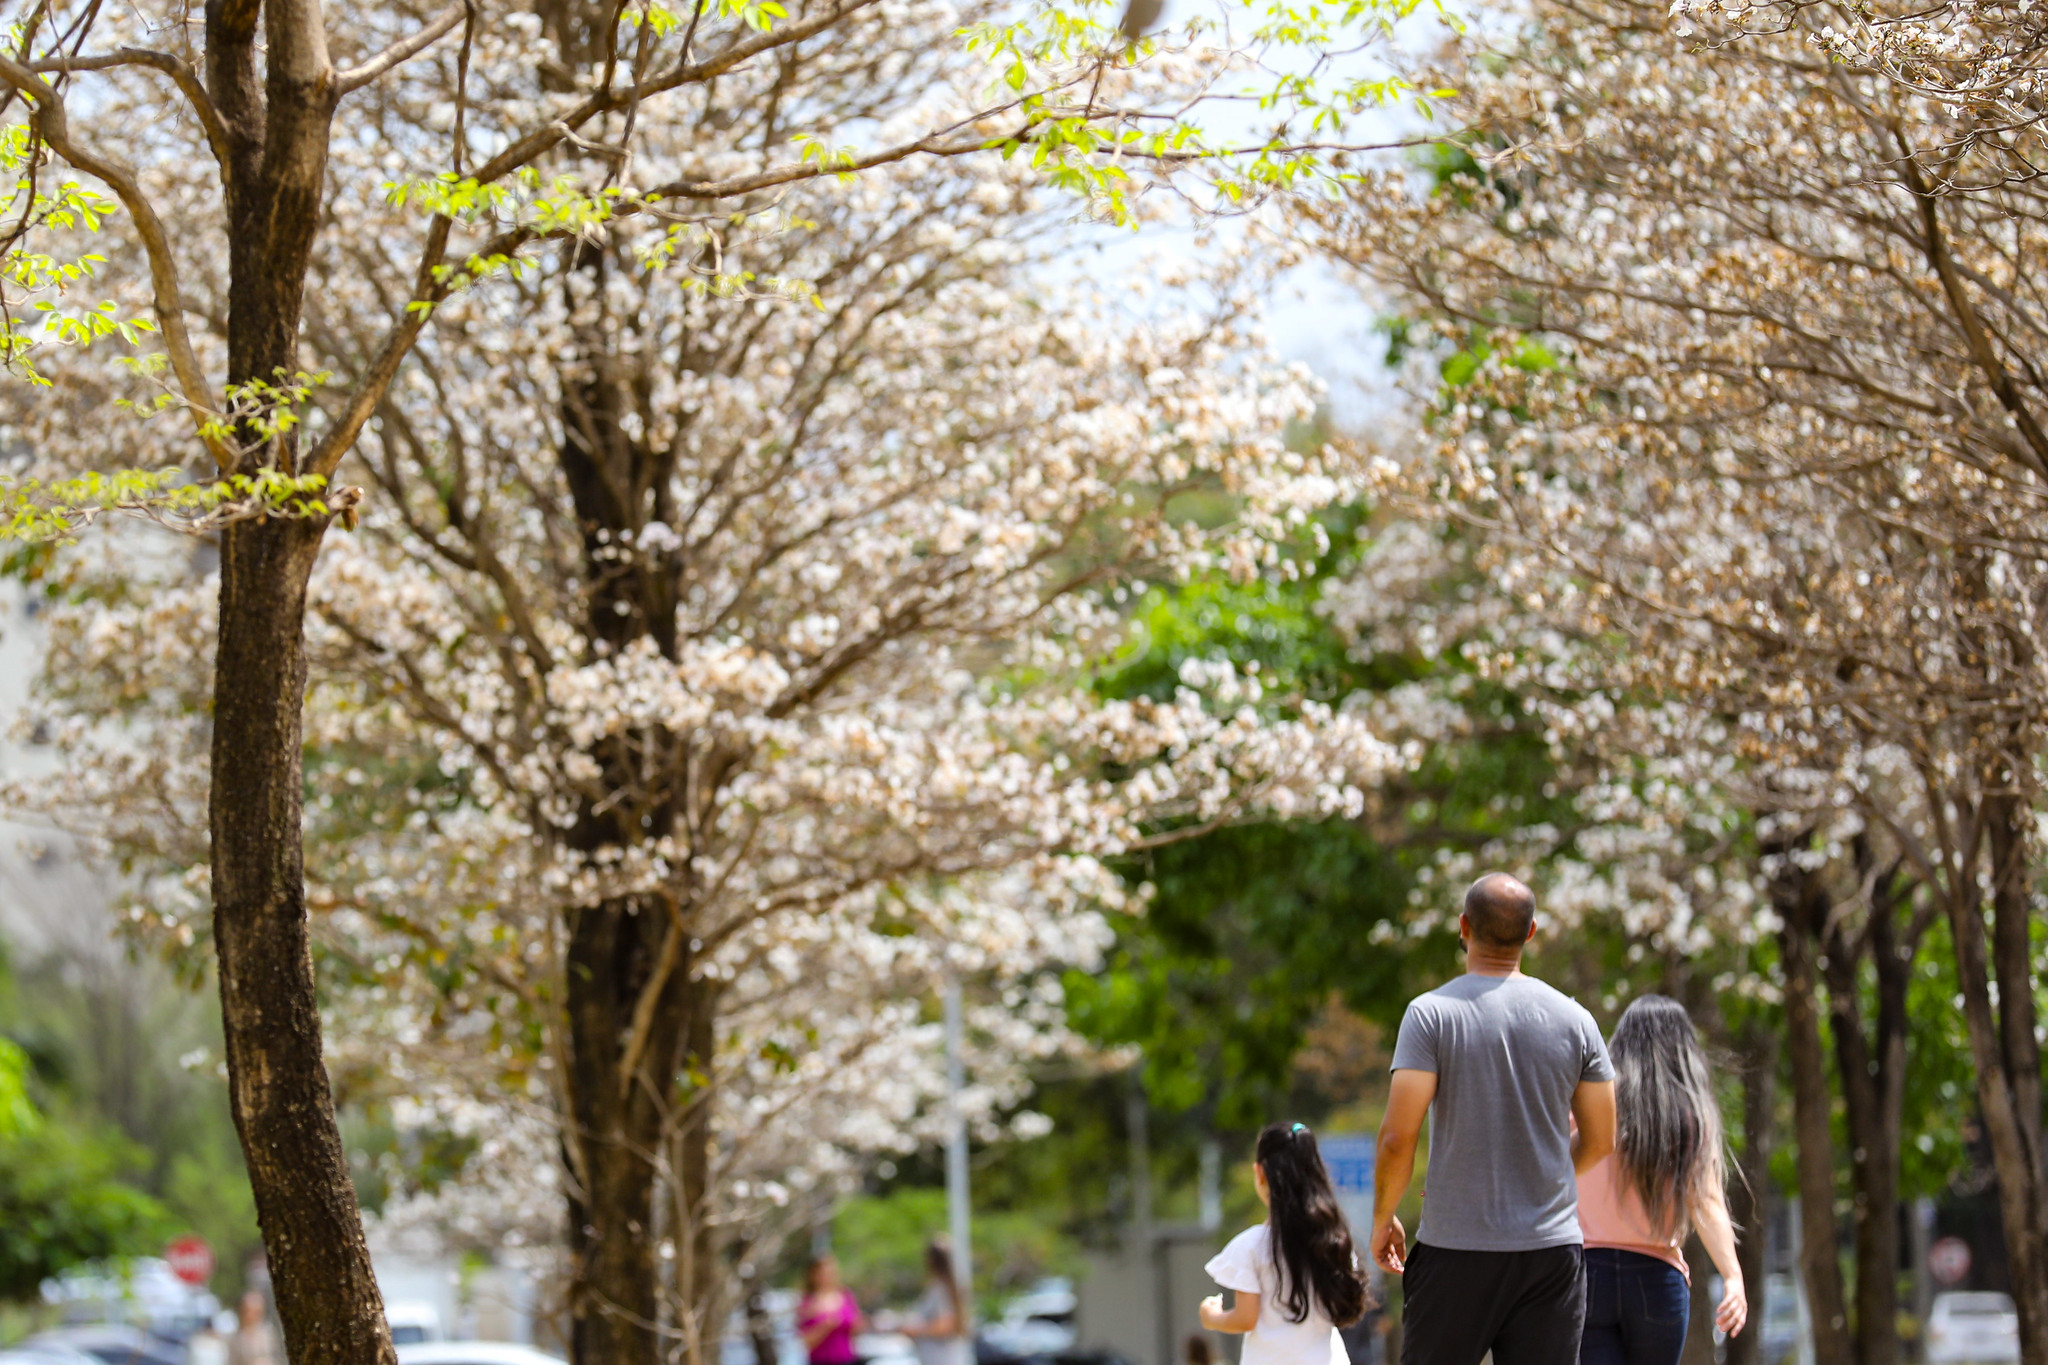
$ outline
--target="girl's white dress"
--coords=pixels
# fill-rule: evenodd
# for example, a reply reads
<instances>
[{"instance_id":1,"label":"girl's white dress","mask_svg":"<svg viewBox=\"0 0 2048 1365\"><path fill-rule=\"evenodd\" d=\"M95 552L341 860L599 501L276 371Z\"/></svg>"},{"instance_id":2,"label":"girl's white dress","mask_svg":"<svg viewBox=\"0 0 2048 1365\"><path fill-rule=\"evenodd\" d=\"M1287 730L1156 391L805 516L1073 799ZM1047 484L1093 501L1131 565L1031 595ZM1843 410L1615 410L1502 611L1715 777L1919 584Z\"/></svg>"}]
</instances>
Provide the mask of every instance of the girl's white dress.
<instances>
[{"instance_id":1,"label":"girl's white dress","mask_svg":"<svg viewBox=\"0 0 2048 1365\"><path fill-rule=\"evenodd\" d=\"M1204 1269L1219 1286L1239 1293L1258 1294L1261 1303L1258 1321L1244 1337L1241 1365L1349 1365L1348 1354L1334 1324L1310 1294L1311 1306L1303 1322L1288 1322L1281 1297L1282 1286L1271 1255L1269 1225L1261 1223L1237 1235Z\"/></svg>"}]
</instances>

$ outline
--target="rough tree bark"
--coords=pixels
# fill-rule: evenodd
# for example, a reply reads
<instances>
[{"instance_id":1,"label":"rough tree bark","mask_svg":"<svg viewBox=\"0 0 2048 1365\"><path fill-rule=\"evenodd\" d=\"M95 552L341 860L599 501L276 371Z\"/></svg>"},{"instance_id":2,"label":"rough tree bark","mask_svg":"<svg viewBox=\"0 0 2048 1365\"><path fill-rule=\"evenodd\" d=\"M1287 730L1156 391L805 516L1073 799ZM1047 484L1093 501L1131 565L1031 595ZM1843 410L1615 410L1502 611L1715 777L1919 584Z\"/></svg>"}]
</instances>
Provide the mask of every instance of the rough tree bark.
<instances>
[{"instance_id":1,"label":"rough tree bark","mask_svg":"<svg viewBox=\"0 0 2048 1365\"><path fill-rule=\"evenodd\" d=\"M1819 970L1813 946L1832 906L1817 877L1790 859L1797 846L1790 840L1766 841L1764 852L1779 855L1779 865L1770 877L1771 900L1781 922L1779 938L1783 964L1786 1049L1791 1071L1802 1243L1802 1271L1814 1325L1815 1365L1850 1365L1853 1358L1838 1251L1839 1233L1834 1211L1834 1169L1830 1125L1831 1096L1818 1006Z\"/></svg>"},{"instance_id":2,"label":"rough tree bark","mask_svg":"<svg viewBox=\"0 0 2048 1365\"><path fill-rule=\"evenodd\" d=\"M322 1058L322 1040L307 921L300 830L302 789L301 704L307 673L301 626L306 587L320 527L290 520L236 525L224 536L212 762L211 826L215 939L233 1117L242 1144L288 1351L295 1365L394 1360Z\"/></svg>"},{"instance_id":3,"label":"rough tree bark","mask_svg":"<svg viewBox=\"0 0 2048 1365\"><path fill-rule=\"evenodd\" d=\"M326 521L272 518L234 524L223 534L209 806L215 933L232 1112L243 1147L287 1349L294 1365L389 1365L394 1359L325 1071L305 903L302 828L302 705L308 675L302 631L306 590ZM337 87L317 0L211 0L205 10L205 84L223 127L222 174L228 221L228 384L273 383L296 374L304 287L320 219L320 198ZM297 446L243 431L237 472L272 466L298 474Z\"/></svg>"}]
</instances>

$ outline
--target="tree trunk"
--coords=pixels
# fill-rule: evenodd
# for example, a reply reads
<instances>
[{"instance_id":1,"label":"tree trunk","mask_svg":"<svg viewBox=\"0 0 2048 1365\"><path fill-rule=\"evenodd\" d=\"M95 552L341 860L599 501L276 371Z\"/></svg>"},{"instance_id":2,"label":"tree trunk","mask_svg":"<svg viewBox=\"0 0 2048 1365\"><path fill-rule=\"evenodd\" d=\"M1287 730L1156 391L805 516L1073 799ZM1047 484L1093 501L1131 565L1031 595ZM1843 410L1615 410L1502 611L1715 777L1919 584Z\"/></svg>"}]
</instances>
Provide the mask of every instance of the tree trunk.
<instances>
[{"instance_id":1,"label":"tree trunk","mask_svg":"<svg viewBox=\"0 0 2048 1365\"><path fill-rule=\"evenodd\" d=\"M708 1202L708 1107L695 1079L709 1072L717 1006L716 988L694 977L697 950L681 893L672 891L619 898L568 912L569 1106L579 1188L572 1196L571 1355L577 1365L651 1365L693 1342L702 1302L666 1303L658 1243L665 1234L690 1275L678 1288L689 1296L714 1273L708 1223L680 1216ZM620 555L653 520L672 520L672 456L633 437L627 417L635 412L635 361L615 355L601 306L607 262L601 245L572 246L565 284L571 303L595 318L579 329L562 408L565 436L557 455L584 541L586 628L597 658L649 643L669 660L676 656L677 565L657 550ZM715 791L719 769L714 760L690 772L690 736L655 728L600 739L591 752L612 795L583 811L567 842L584 856L673 838L688 847L686 784ZM694 1052L704 1065L685 1067Z\"/></svg>"},{"instance_id":2,"label":"tree trunk","mask_svg":"<svg viewBox=\"0 0 2048 1365\"><path fill-rule=\"evenodd\" d=\"M2032 901L2031 870L2028 860L2027 829L2035 816L2029 803L2018 795L2000 795L1988 803L1988 841L1993 867L1993 971L1999 987L1998 1014L2002 1052L2019 1122L2037 1171L2048 1173L2048 1155L2043 1148L2042 1058L2038 1040L2030 937Z\"/></svg>"},{"instance_id":3,"label":"tree trunk","mask_svg":"<svg viewBox=\"0 0 2048 1365\"><path fill-rule=\"evenodd\" d=\"M268 518L231 525L223 534L209 806L214 920L231 1103L253 1191L287 1352L294 1365L390 1365L394 1359L325 1071L304 891L302 712L307 675L302 626L307 590L325 519ZM205 10L205 82L221 121L229 273L226 330L229 392L295 375L304 288L316 234L336 89L318 0L209 0ZM252 422L237 433L236 474L273 467L296 474L297 446L290 435L267 440Z\"/></svg>"},{"instance_id":4,"label":"tree trunk","mask_svg":"<svg viewBox=\"0 0 2048 1365\"><path fill-rule=\"evenodd\" d=\"M1987 962L1984 919L1973 880L1960 880L1946 896L1964 1016L1977 1076L1978 1099L1996 1175L2013 1291L2019 1315L2022 1360L2048 1362L2048 1192L2044 1192L2038 1144L2040 1131L2038 1053L2034 1048L2031 988L2002 993L1995 1011L1991 986L1994 963ZM2028 806L2016 798L1995 795L1984 803L1994 862L1994 915L2008 926L2002 935L1994 924L1995 968L2001 981L2031 979L2011 956L2024 947L2023 924L2028 901L2023 849ZM2023 1077L2009 1070L2012 1058L2031 1059L2031 1070ZM2025 1037L2011 1036L2008 1028L2025 1027Z\"/></svg>"},{"instance_id":5,"label":"tree trunk","mask_svg":"<svg viewBox=\"0 0 2048 1365\"><path fill-rule=\"evenodd\" d=\"M1783 964L1787 1054L1791 1065L1802 1241L1802 1269L1813 1320L1816 1365L1849 1365L1852 1360L1834 1210L1834 1168L1830 1129L1831 1097L1817 1001L1819 982L1811 929L1826 920L1828 901L1816 878L1788 862L1772 878L1771 893L1781 921L1780 941Z\"/></svg>"},{"instance_id":6,"label":"tree trunk","mask_svg":"<svg viewBox=\"0 0 2048 1365\"><path fill-rule=\"evenodd\" d=\"M675 1258L672 1313L680 1331L683 1365L716 1365L723 1329L731 1304L716 1231L711 1146L712 1089L692 1080L680 1105L671 1141ZM716 1039L716 986L700 984L689 1023L683 1073L693 1078L710 1074Z\"/></svg>"},{"instance_id":7,"label":"tree trunk","mask_svg":"<svg viewBox=\"0 0 2048 1365\"><path fill-rule=\"evenodd\" d=\"M1901 1358L1898 1333L1899 1175L1906 1055L1906 996L1912 961L1901 949L1917 935L1899 936L1896 919L1902 892L1895 878L1879 877L1873 889L1869 922L1854 942L1840 927L1824 928L1824 965L1850 1149L1854 1210L1856 1355L1860 1365L1897 1365ZM1865 953L1866 949L1876 980L1877 1015L1873 1036L1866 1036L1861 1000L1860 965Z\"/></svg>"},{"instance_id":8,"label":"tree trunk","mask_svg":"<svg viewBox=\"0 0 2048 1365\"><path fill-rule=\"evenodd\" d=\"M294 1365L390 1364L393 1358L325 1070L305 904L302 833L302 702L308 673L302 631L306 586L322 532L317 521L266 520L233 525L223 535L210 806L214 924L232 1112L245 1157L286 1344Z\"/></svg>"},{"instance_id":9,"label":"tree trunk","mask_svg":"<svg viewBox=\"0 0 2048 1365\"><path fill-rule=\"evenodd\" d=\"M1743 1140L1739 1160L1739 1178L1731 1183L1729 1201L1738 1236L1738 1253L1749 1303L1749 1326L1726 1343L1725 1365L1761 1365L1761 1327L1767 1307L1766 1300L1769 1167L1775 1129L1775 1090L1778 1038L1760 1023L1753 1022L1744 1029L1739 1046L1743 1077Z\"/></svg>"},{"instance_id":10,"label":"tree trunk","mask_svg":"<svg viewBox=\"0 0 2048 1365\"><path fill-rule=\"evenodd\" d=\"M611 900L570 912L566 989L570 1052L568 1095L577 1177L571 1197L571 1354L577 1365L652 1365L664 1357L657 1202L662 1151L676 1099L687 1026L699 990L691 978L690 952L677 914L656 899Z\"/></svg>"}]
</instances>

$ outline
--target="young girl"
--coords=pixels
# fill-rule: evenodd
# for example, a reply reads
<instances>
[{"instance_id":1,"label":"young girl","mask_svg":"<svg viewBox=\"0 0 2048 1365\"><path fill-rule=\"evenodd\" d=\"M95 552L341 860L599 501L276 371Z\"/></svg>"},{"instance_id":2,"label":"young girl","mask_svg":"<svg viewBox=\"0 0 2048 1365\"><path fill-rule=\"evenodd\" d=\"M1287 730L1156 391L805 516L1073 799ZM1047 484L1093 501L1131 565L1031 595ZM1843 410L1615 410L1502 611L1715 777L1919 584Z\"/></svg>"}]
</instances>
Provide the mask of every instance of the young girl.
<instances>
[{"instance_id":1,"label":"young girl","mask_svg":"<svg viewBox=\"0 0 2048 1365\"><path fill-rule=\"evenodd\" d=\"M1220 1295L1205 1300L1200 1307L1200 1325L1212 1331L1246 1334L1241 1365L1348 1365L1348 1356L1336 1329L1356 1323L1367 1306L1366 1281L1312 1132L1304 1124L1270 1125L1258 1136L1254 1173L1257 1193L1268 1209L1268 1220L1239 1234L1205 1268L1214 1281L1235 1293L1235 1304L1226 1312Z\"/></svg>"}]
</instances>

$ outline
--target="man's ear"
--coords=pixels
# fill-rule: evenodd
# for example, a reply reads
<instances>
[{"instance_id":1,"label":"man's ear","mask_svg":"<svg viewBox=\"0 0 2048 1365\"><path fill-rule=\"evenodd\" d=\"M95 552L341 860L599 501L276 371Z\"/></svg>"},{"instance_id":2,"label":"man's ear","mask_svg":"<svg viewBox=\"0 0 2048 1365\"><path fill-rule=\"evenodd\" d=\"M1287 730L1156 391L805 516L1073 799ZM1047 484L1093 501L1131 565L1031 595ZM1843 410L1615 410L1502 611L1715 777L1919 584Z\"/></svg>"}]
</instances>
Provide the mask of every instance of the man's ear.
<instances>
[{"instance_id":1,"label":"man's ear","mask_svg":"<svg viewBox=\"0 0 2048 1365\"><path fill-rule=\"evenodd\" d=\"M1459 936L1461 940L1469 940L1471 934L1468 915L1461 912L1458 923Z\"/></svg>"},{"instance_id":2,"label":"man's ear","mask_svg":"<svg viewBox=\"0 0 2048 1365\"><path fill-rule=\"evenodd\" d=\"M1528 931L1525 937L1525 942L1532 940L1535 935L1537 927L1536 920L1532 918Z\"/></svg>"}]
</instances>

